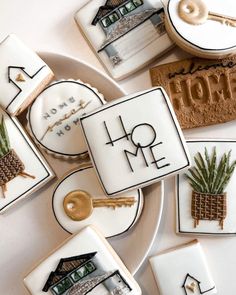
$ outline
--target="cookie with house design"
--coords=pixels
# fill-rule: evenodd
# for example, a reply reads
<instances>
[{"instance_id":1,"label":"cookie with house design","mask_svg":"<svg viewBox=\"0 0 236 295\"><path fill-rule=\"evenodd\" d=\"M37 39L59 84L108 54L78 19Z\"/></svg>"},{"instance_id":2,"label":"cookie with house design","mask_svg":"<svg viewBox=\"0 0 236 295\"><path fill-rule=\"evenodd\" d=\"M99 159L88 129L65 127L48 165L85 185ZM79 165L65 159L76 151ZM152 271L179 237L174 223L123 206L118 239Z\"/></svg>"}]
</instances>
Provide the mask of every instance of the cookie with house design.
<instances>
[{"instance_id":1,"label":"cookie with house design","mask_svg":"<svg viewBox=\"0 0 236 295\"><path fill-rule=\"evenodd\" d=\"M235 170L236 162L236 154L235 150L236 144L236 140L190 140L186 142L192 159L192 166L187 173L180 173L176 178L176 217L177 233L181 234L200 235L218 235L216 236L236 235L236 218L235 214L236 210L235 188L236 174Z\"/></svg>"},{"instance_id":2,"label":"cookie with house design","mask_svg":"<svg viewBox=\"0 0 236 295\"><path fill-rule=\"evenodd\" d=\"M0 75L1 90L0 101L0 106L10 114L13 115L17 115L23 111L35 98L52 79L53 77L53 73L46 63L34 52L30 49L19 39L15 35L11 34L4 39L0 44L0 54L1 58Z\"/></svg>"},{"instance_id":3,"label":"cookie with house design","mask_svg":"<svg viewBox=\"0 0 236 295\"><path fill-rule=\"evenodd\" d=\"M25 285L32 295L42 295L46 294L59 295L84 295L88 294L95 295L141 295L141 289L113 249L102 235L93 227L86 227L64 243L48 257L44 260L30 272L24 280Z\"/></svg>"},{"instance_id":4,"label":"cookie with house design","mask_svg":"<svg viewBox=\"0 0 236 295\"><path fill-rule=\"evenodd\" d=\"M67 79L69 80L61 80L53 82L43 90L30 107L28 111L28 128L33 138L37 144L47 152L59 158L74 159L88 156L87 155L87 148L80 128L79 119L82 115L99 107L105 103L103 95L95 88L90 85L79 80Z\"/></svg>"},{"instance_id":5,"label":"cookie with house design","mask_svg":"<svg viewBox=\"0 0 236 295\"><path fill-rule=\"evenodd\" d=\"M94 111L86 115L82 116L80 120L82 128L88 147L88 149L99 179L105 192L109 196L115 195L136 188L144 187L188 168L190 164L188 153L183 135L170 103L168 97L162 88L153 88L143 92L135 93L108 103Z\"/></svg>"},{"instance_id":6,"label":"cookie with house design","mask_svg":"<svg viewBox=\"0 0 236 295\"><path fill-rule=\"evenodd\" d=\"M12 117L2 110L0 108L0 214L5 212L8 209L23 199L30 196L34 192L41 188L54 177L54 173L46 161L35 147L26 133L16 118Z\"/></svg>"},{"instance_id":7,"label":"cookie with house design","mask_svg":"<svg viewBox=\"0 0 236 295\"><path fill-rule=\"evenodd\" d=\"M94 0L89 2L75 14L75 20L80 27L96 53L110 74L116 79L122 79L146 65L171 48L173 44L166 33L164 25L164 11L161 1L147 0Z\"/></svg>"},{"instance_id":8,"label":"cookie with house design","mask_svg":"<svg viewBox=\"0 0 236 295\"><path fill-rule=\"evenodd\" d=\"M200 244L196 239L194 241L165 251L151 258L150 261L153 273L161 295L168 295L172 294L179 295L199 295L204 294L208 295L217 294L217 290L207 263L204 253ZM171 279L170 276L170 268L171 270Z\"/></svg>"}]
</instances>

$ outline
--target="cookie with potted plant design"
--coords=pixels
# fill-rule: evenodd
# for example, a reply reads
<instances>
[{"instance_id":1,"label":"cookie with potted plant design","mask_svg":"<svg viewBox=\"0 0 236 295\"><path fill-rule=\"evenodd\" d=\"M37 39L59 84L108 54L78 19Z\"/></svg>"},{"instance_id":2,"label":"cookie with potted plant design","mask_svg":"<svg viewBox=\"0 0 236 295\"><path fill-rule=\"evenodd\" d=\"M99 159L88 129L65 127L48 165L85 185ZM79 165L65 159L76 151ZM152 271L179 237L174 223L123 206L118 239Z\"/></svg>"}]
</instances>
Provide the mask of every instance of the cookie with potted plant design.
<instances>
[{"instance_id":1,"label":"cookie with potted plant design","mask_svg":"<svg viewBox=\"0 0 236 295\"><path fill-rule=\"evenodd\" d=\"M176 179L177 219L177 232L181 234L222 235L236 235L236 201L235 196L236 190L235 186L236 176L235 170L236 164L236 141L232 140L192 140L187 142L193 164L187 173L179 174Z\"/></svg>"}]
</instances>

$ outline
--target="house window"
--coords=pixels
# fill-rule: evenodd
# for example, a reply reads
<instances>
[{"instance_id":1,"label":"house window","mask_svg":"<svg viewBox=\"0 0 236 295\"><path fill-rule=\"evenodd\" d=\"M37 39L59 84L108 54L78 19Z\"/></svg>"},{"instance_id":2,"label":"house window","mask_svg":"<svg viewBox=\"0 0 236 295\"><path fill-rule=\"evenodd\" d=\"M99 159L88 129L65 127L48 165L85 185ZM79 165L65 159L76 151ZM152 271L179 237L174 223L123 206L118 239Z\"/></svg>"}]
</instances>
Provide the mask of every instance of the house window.
<instances>
[{"instance_id":1,"label":"house window","mask_svg":"<svg viewBox=\"0 0 236 295\"><path fill-rule=\"evenodd\" d=\"M129 12L134 11L132 10L136 9L136 7L132 1L128 2L125 6L128 11Z\"/></svg>"},{"instance_id":2,"label":"house window","mask_svg":"<svg viewBox=\"0 0 236 295\"><path fill-rule=\"evenodd\" d=\"M91 261L87 263L72 273L71 272L70 276L74 282L76 282L87 276L89 274L96 270L96 268L94 264Z\"/></svg>"},{"instance_id":3,"label":"house window","mask_svg":"<svg viewBox=\"0 0 236 295\"><path fill-rule=\"evenodd\" d=\"M73 286L73 284L69 278L67 277L61 281L56 285L52 288L53 292L57 295L61 295L67 290Z\"/></svg>"},{"instance_id":4,"label":"house window","mask_svg":"<svg viewBox=\"0 0 236 295\"><path fill-rule=\"evenodd\" d=\"M133 0L134 5L137 7L141 6L142 4L143 6L143 1L141 0Z\"/></svg>"},{"instance_id":5,"label":"house window","mask_svg":"<svg viewBox=\"0 0 236 295\"><path fill-rule=\"evenodd\" d=\"M106 17L101 20L103 25L105 28L109 27L112 23L109 17Z\"/></svg>"},{"instance_id":6,"label":"house window","mask_svg":"<svg viewBox=\"0 0 236 295\"><path fill-rule=\"evenodd\" d=\"M119 16L116 12L114 12L105 17L101 20L102 23L105 28L109 27L110 25L114 23L118 20L119 20L120 17Z\"/></svg>"},{"instance_id":7,"label":"house window","mask_svg":"<svg viewBox=\"0 0 236 295\"><path fill-rule=\"evenodd\" d=\"M124 6L123 6L119 8L119 10L122 15L126 15L128 12L127 8Z\"/></svg>"},{"instance_id":8,"label":"house window","mask_svg":"<svg viewBox=\"0 0 236 295\"><path fill-rule=\"evenodd\" d=\"M115 23L119 18L118 14L115 12L113 12L113 13L109 15L109 19L110 19L112 23Z\"/></svg>"}]
</instances>

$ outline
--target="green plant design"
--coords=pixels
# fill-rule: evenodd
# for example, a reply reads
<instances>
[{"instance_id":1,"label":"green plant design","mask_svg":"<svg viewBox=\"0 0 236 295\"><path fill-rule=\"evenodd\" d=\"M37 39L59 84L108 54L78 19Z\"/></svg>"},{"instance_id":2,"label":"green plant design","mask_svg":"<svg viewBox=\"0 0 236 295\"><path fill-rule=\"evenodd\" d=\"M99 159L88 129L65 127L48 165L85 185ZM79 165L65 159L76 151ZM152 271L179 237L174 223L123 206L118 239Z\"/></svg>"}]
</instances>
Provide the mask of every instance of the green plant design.
<instances>
[{"instance_id":1,"label":"green plant design","mask_svg":"<svg viewBox=\"0 0 236 295\"><path fill-rule=\"evenodd\" d=\"M10 149L10 142L8 134L5 123L4 118L3 116L2 116L0 124L0 158L1 158L8 153L9 153Z\"/></svg>"},{"instance_id":2,"label":"green plant design","mask_svg":"<svg viewBox=\"0 0 236 295\"><path fill-rule=\"evenodd\" d=\"M194 191L201 193L216 194L223 194L224 190L229 182L234 171L236 164L236 160L230 163L231 151L224 153L217 165L217 156L216 149L215 146L211 157L210 157L206 148L205 147L204 157L199 151L194 158L195 163L195 167L189 169L189 174L185 174L188 179L190 184Z\"/></svg>"}]
</instances>

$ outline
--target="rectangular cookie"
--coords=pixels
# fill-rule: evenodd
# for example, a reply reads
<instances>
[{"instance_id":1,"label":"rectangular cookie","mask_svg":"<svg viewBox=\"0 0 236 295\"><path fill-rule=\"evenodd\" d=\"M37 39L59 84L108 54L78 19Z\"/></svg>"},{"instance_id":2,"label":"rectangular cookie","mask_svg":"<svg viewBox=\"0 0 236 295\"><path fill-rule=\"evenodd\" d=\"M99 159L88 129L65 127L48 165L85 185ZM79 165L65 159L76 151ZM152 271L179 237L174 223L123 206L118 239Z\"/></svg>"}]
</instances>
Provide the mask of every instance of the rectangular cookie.
<instances>
[{"instance_id":1,"label":"rectangular cookie","mask_svg":"<svg viewBox=\"0 0 236 295\"><path fill-rule=\"evenodd\" d=\"M0 87L1 91L0 100L0 106L10 114L13 115L17 115L21 113L36 97L53 78L53 73L46 63L32 50L29 48L19 39L15 35L11 34L4 39L0 44Z\"/></svg>"},{"instance_id":2,"label":"rectangular cookie","mask_svg":"<svg viewBox=\"0 0 236 295\"><path fill-rule=\"evenodd\" d=\"M68 239L37 266L28 274L24 280L25 285L31 295L83 295L117 295L122 294L131 295L141 295L141 289L113 249L107 241L95 227L88 226L75 235Z\"/></svg>"},{"instance_id":3,"label":"rectangular cookie","mask_svg":"<svg viewBox=\"0 0 236 295\"><path fill-rule=\"evenodd\" d=\"M163 252L151 258L150 261L153 273L155 278L161 295L191 295L195 294L198 295L203 294L208 295L217 294L216 287L208 267L204 253L200 244L196 239L194 241L172 249Z\"/></svg>"},{"instance_id":4,"label":"rectangular cookie","mask_svg":"<svg viewBox=\"0 0 236 295\"><path fill-rule=\"evenodd\" d=\"M236 89L235 85L236 71L236 57L220 60L211 60L192 58L158 66L150 70L151 77L153 86L161 86L165 88L170 98L181 127L185 129L198 127L227 122L236 119Z\"/></svg>"},{"instance_id":5,"label":"rectangular cookie","mask_svg":"<svg viewBox=\"0 0 236 295\"><path fill-rule=\"evenodd\" d=\"M12 117L4 111L0 109L0 214L4 212L19 201L29 196L43 186L54 177L54 173L46 161L33 144L28 136L16 118Z\"/></svg>"}]
</instances>

